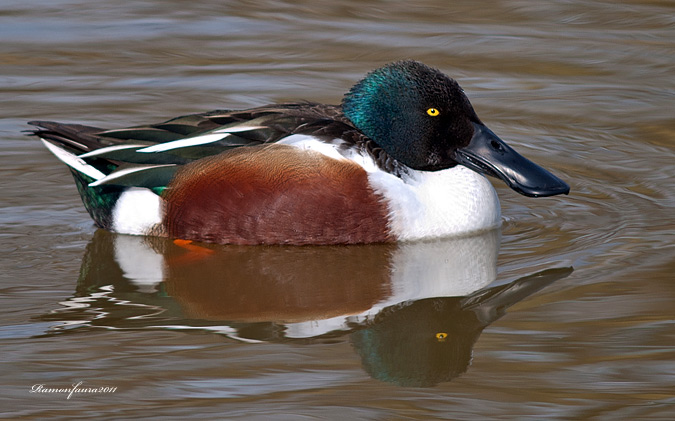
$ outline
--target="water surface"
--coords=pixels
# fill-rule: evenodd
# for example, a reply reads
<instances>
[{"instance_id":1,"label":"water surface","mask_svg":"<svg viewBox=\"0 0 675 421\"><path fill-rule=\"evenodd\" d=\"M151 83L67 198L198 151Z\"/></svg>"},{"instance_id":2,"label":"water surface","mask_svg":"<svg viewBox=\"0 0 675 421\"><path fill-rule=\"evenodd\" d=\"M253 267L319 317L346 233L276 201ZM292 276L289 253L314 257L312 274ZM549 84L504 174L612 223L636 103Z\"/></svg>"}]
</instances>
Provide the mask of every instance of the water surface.
<instances>
[{"instance_id":1,"label":"water surface","mask_svg":"<svg viewBox=\"0 0 675 421\"><path fill-rule=\"evenodd\" d=\"M391 2L186 2L141 0L125 3L65 1L4 2L0 7L0 239L0 278L2 361L0 405L6 418L196 418L297 419L302 416L324 419L423 419L530 418L669 419L675 411L674 239L675 175L675 55L675 6L661 1L481 2ZM240 108L298 99L337 103L355 81L384 62L414 57L457 78L487 126L526 156L551 170L572 185L570 197L526 199L495 181L505 221L500 231L430 243L320 248L178 246L169 241L150 241L96 231L82 206L68 171L37 141L22 135L27 120L40 119L82 123L109 128L161 121L173 116L219 108ZM116 386L115 393L84 395L29 393L34 384L63 388L80 381L91 386Z\"/></svg>"}]
</instances>

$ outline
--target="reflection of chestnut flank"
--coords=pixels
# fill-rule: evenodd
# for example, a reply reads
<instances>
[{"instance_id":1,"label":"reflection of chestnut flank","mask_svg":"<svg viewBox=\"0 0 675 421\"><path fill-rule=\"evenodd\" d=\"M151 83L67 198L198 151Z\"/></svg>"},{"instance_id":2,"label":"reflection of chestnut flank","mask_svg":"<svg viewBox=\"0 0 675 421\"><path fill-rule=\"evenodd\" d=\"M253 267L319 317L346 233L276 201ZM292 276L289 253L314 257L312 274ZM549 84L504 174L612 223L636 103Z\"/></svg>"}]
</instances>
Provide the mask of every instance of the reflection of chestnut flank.
<instances>
[{"instance_id":1,"label":"reflection of chestnut flank","mask_svg":"<svg viewBox=\"0 0 675 421\"><path fill-rule=\"evenodd\" d=\"M390 295L391 257L396 245L381 245L306 247L232 247L222 252L190 261L181 258L186 252L177 247L166 254L168 266L166 282L167 293L180 303L183 311L188 317L209 320L234 320L238 322L300 322L310 320L320 320L348 314L357 314L367 310Z\"/></svg>"}]
</instances>

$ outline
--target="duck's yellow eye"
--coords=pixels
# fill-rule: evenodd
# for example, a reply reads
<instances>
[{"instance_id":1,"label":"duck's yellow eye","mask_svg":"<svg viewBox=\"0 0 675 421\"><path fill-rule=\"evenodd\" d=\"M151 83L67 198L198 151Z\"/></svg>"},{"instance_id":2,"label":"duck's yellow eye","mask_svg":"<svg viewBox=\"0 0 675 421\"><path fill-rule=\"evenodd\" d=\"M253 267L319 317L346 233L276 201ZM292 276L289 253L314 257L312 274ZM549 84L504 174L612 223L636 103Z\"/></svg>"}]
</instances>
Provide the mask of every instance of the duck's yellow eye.
<instances>
[{"instance_id":1,"label":"duck's yellow eye","mask_svg":"<svg viewBox=\"0 0 675 421\"><path fill-rule=\"evenodd\" d=\"M434 108L430 108L426 111L428 115L434 117L439 115L440 113L438 109Z\"/></svg>"},{"instance_id":2,"label":"duck's yellow eye","mask_svg":"<svg viewBox=\"0 0 675 421\"><path fill-rule=\"evenodd\" d=\"M443 342L447 338L448 334L444 332L439 332L435 334L436 338L439 342Z\"/></svg>"}]
</instances>

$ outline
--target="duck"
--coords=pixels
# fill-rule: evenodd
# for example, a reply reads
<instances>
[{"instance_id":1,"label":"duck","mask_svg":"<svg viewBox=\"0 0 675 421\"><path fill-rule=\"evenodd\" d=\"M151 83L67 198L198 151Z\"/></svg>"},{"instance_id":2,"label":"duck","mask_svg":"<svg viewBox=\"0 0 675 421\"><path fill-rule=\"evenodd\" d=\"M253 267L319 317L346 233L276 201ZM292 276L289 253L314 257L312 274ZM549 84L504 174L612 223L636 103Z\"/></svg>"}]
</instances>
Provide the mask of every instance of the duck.
<instances>
[{"instance_id":1,"label":"duck","mask_svg":"<svg viewBox=\"0 0 675 421\"><path fill-rule=\"evenodd\" d=\"M273 104L242 110L219 110L177 117L158 124L112 129L47 121L32 121L30 134L39 137L49 151L69 167L86 210L99 228L122 234L166 237L188 241L242 245L277 244L300 245L325 245L382 243L439 239L489 230L502 225L498 194L486 176L495 177L523 196L543 197L569 193L569 186L557 176L519 154L482 123L459 83L439 70L412 59L385 64L367 74L344 95L339 105L302 101Z\"/></svg>"}]
</instances>

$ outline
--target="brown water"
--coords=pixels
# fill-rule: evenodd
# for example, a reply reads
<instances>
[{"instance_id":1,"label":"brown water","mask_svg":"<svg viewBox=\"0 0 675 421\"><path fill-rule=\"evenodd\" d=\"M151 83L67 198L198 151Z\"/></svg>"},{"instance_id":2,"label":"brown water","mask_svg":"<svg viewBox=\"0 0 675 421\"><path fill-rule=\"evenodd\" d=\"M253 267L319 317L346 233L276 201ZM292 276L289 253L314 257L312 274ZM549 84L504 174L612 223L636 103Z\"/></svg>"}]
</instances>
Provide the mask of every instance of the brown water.
<instances>
[{"instance_id":1,"label":"brown water","mask_svg":"<svg viewBox=\"0 0 675 421\"><path fill-rule=\"evenodd\" d=\"M333 2L190 2L141 0L121 2L7 0L0 5L0 257L1 337L0 408L6 418L118 419L155 417L163 419L468 419L485 418L672 419L675 415L675 247L675 4L667 1L513 1ZM218 108L240 108L293 99L334 102L367 71L400 58L416 58L457 78L489 127L524 154L564 178L572 186L571 196L528 200L496 182L504 217L501 233L421 244L322 248L228 247L184 248L174 244L96 232L79 199L69 172L36 141L21 134L30 118L77 122L112 128L159 121L172 116ZM115 393L30 393L35 384L61 389L83 380L83 387L116 387Z\"/></svg>"}]
</instances>

